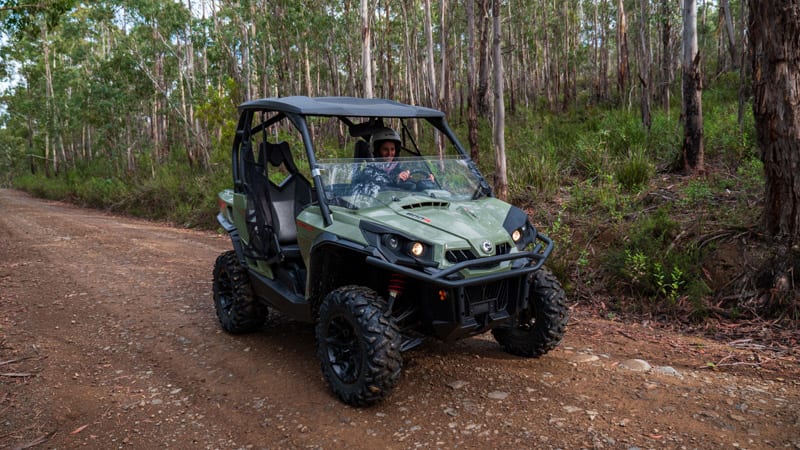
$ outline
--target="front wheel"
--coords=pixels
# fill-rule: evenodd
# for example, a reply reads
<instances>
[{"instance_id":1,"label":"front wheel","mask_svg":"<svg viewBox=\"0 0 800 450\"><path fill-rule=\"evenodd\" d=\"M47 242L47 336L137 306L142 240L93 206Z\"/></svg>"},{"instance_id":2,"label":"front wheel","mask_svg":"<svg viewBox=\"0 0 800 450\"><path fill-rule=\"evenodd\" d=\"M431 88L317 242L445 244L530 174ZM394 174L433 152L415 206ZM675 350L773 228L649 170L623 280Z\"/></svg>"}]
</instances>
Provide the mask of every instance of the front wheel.
<instances>
[{"instance_id":1,"label":"front wheel","mask_svg":"<svg viewBox=\"0 0 800 450\"><path fill-rule=\"evenodd\" d=\"M247 270L239 263L235 251L229 251L222 254L217 258L213 272L213 295L216 313L222 328L226 331L233 334L241 334L256 331L264 324L268 313L267 307L259 302L253 297Z\"/></svg>"},{"instance_id":2,"label":"front wheel","mask_svg":"<svg viewBox=\"0 0 800 450\"><path fill-rule=\"evenodd\" d=\"M345 286L332 291L324 300L320 306L316 333L318 352L324 377L332 390L343 402L355 406L365 406L378 402L389 394L398 381L402 366L400 350L402 341L400 332L393 318L387 311L387 303L371 289L357 286Z\"/></svg>"},{"instance_id":3,"label":"front wheel","mask_svg":"<svg viewBox=\"0 0 800 450\"><path fill-rule=\"evenodd\" d=\"M519 313L515 327L499 327L492 330L493 336L506 352L519 356L530 357L539 357L554 349L562 340L568 320L569 312L566 302L566 296L563 288L555 276L544 267L530 275L529 281L530 285L527 308Z\"/></svg>"}]
</instances>

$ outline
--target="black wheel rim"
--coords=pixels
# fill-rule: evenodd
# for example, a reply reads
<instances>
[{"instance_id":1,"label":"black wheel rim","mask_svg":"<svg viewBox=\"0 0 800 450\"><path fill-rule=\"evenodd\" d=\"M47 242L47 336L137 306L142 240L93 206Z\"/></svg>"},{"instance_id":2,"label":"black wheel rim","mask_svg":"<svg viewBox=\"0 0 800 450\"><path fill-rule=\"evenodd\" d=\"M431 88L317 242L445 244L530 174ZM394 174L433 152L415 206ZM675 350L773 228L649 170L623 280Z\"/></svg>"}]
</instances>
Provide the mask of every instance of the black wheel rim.
<instances>
[{"instance_id":1,"label":"black wheel rim","mask_svg":"<svg viewBox=\"0 0 800 450\"><path fill-rule=\"evenodd\" d=\"M342 382L350 384L356 382L359 376L360 370L360 350L353 326L344 317L336 317L331 320L328 326L328 332L325 341L326 345L328 362L334 373Z\"/></svg>"}]
</instances>

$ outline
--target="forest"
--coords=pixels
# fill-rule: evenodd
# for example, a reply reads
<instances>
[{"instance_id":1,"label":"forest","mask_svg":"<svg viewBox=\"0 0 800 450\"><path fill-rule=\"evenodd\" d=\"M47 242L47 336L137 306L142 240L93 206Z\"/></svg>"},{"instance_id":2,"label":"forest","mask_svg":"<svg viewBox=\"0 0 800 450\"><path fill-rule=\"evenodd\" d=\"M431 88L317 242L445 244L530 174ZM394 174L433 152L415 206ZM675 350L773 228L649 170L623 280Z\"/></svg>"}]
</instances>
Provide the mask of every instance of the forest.
<instances>
[{"instance_id":1,"label":"forest","mask_svg":"<svg viewBox=\"0 0 800 450\"><path fill-rule=\"evenodd\" d=\"M248 99L289 95L379 97L443 109L481 168L493 180L496 194L527 208L536 225L555 238L558 245L552 268L564 283L571 301L596 308L606 318L627 314L674 319L689 326L735 320L756 328L763 320L782 330L796 330L800 312L796 270L800 267L800 131L800 5L797 1L541 0L359 0L266 1L262 0L97 0L0 0L0 185L46 197L192 227L215 228L216 193L230 184L229 158L237 105Z\"/></svg>"}]
</instances>

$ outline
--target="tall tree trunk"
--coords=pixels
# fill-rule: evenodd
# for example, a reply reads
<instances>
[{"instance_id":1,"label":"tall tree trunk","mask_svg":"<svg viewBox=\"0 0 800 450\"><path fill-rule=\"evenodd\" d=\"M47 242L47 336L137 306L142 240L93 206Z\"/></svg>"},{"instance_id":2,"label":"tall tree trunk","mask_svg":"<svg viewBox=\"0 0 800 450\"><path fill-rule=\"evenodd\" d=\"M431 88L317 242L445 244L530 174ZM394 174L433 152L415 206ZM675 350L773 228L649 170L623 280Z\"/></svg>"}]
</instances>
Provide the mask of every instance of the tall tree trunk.
<instances>
[{"instance_id":1,"label":"tall tree trunk","mask_svg":"<svg viewBox=\"0 0 800 450\"><path fill-rule=\"evenodd\" d=\"M475 80L476 76L475 39L475 21L474 0L466 0L468 36L468 68L467 79L468 91L467 110L468 138L470 149L470 155L477 165L480 156L478 142L478 124L477 107L478 97Z\"/></svg>"},{"instance_id":2,"label":"tall tree trunk","mask_svg":"<svg viewBox=\"0 0 800 450\"><path fill-rule=\"evenodd\" d=\"M796 247L800 241L800 0L769 2L750 0L750 32L754 98L753 105L758 142L764 167L766 180L764 208L761 219L764 230L769 235L788 240L788 248Z\"/></svg>"},{"instance_id":3,"label":"tall tree trunk","mask_svg":"<svg viewBox=\"0 0 800 450\"><path fill-rule=\"evenodd\" d=\"M544 79L543 82L548 108L552 110L555 100L554 87L555 83L552 74L553 58L550 57L551 51L550 43L549 42L550 32L548 24L548 5L543 2L541 6L542 16L542 31L543 35L542 39L543 61L543 75Z\"/></svg>"},{"instance_id":4,"label":"tall tree trunk","mask_svg":"<svg viewBox=\"0 0 800 450\"><path fill-rule=\"evenodd\" d=\"M386 81L386 96L391 99L395 98L394 75L393 61L394 59L392 52L392 40L388 38L391 34L391 19L390 12L391 12L389 0L386 0L384 5L386 29L384 34L388 37L385 40L385 47L386 73L385 77Z\"/></svg>"},{"instance_id":5,"label":"tall tree trunk","mask_svg":"<svg viewBox=\"0 0 800 450\"><path fill-rule=\"evenodd\" d=\"M608 75L609 71L609 57L610 49L608 45L609 25L609 15L607 12L607 0L602 0L601 3L603 7L603 17L601 25L601 29L602 37L600 46L600 97L604 99L608 99L610 94L609 79Z\"/></svg>"},{"instance_id":6,"label":"tall tree trunk","mask_svg":"<svg viewBox=\"0 0 800 450\"><path fill-rule=\"evenodd\" d=\"M362 68L364 76L364 98L372 98L373 96L372 63L371 48L371 31L369 9L369 0L361 0L362 40L363 44L362 49Z\"/></svg>"},{"instance_id":7,"label":"tall tree trunk","mask_svg":"<svg viewBox=\"0 0 800 450\"><path fill-rule=\"evenodd\" d=\"M746 104L752 92L751 86L748 82L748 68L753 66L747 64L747 60L751 56L749 50L748 33L742 34L739 68L739 78L740 82L738 94L738 104L737 117L740 133L744 133L744 120ZM747 14L745 10L747 3L743 1L740 6L740 25L741 29L747 29Z\"/></svg>"},{"instance_id":8,"label":"tall tree trunk","mask_svg":"<svg viewBox=\"0 0 800 450\"><path fill-rule=\"evenodd\" d=\"M729 4L729 0L720 0L720 12L724 14L724 23L725 25L728 48L731 58L732 64L734 68L738 67L738 59L735 40L731 9Z\"/></svg>"},{"instance_id":9,"label":"tall tree trunk","mask_svg":"<svg viewBox=\"0 0 800 450\"><path fill-rule=\"evenodd\" d=\"M304 65L305 95L310 96L314 96L314 93L311 75L311 63L309 54L308 43L307 38L303 40Z\"/></svg>"},{"instance_id":10,"label":"tall tree trunk","mask_svg":"<svg viewBox=\"0 0 800 450\"><path fill-rule=\"evenodd\" d=\"M599 3L595 1L593 2L592 21L593 30L592 37L592 76L595 77L592 82L593 92L593 97L597 99L601 98L602 96L600 88L600 72L599 67L600 53L599 49L600 39L600 27L598 11Z\"/></svg>"},{"instance_id":11,"label":"tall tree trunk","mask_svg":"<svg viewBox=\"0 0 800 450\"><path fill-rule=\"evenodd\" d=\"M700 55L698 51L697 32L697 7L696 0L684 0L683 7L683 57L682 61L683 67L683 108L684 118L683 167L684 171L693 175L704 172L703 124L702 103L702 76L700 66Z\"/></svg>"},{"instance_id":12,"label":"tall tree trunk","mask_svg":"<svg viewBox=\"0 0 800 450\"><path fill-rule=\"evenodd\" d=\"M618 10L617 25L617 39L618 77L617 81L620 98L623 104L626 103L625 99L627 94L629 71L628 51L627 40L627 20L623 0L618 0L617 5Z\"/></svg>"},{"instance_id":13,"label":"tall tree trunk","mask_svg":"<svg viewBox=\"0 0 800 450\"><path fill-rule=\"evenodd\" d=\"M504 132L505 126L504 95L503 82L504 74L502 52L502 32L500 16L501 0L493 0L493 49L494 71L494 123L493 138L495 149L495 161L494 184L495 194L499 199L508 200L508 188Z\"/></svg>"},{"instance_id":14,"label":"tall tree trunk","mask_svg":"<svg viewBox=\"0 0 800 450\"><path fill-rule=\"evenodd\" d=\"M489 48L490 44L489 33L489 0L478 0L479 12L479 21L480 37L479 41L480 47L479 55L478 92L478 111L480 116L487 117L491 114L491 106L489 97L490 85L490 67Z\"/></svg>"},{"instance_id":15,"label":"tall tree trunk","mask_svg":"<svg viewBox=\"0 0 800 450\"><path fill-rule=\"evenodd\" d=\"M425 28L426 46L427 44L426 55L428 95L428 106L437 107L437 97L434 50L433 35L432 28L433 28L431 12L431 5L430 0L424 0Z\"/></svg>"},{"instance_id":16,"label":"tall tree trunk","mask_svg":"<svg viewBox=\"0 0 800 450\"><path fill-rule=\"evenodd\" d=\"M447 0L440 0L440 44L441 68L438 98L438 108L449 112L451 108L451 94L448 81L449 81L448 56L449 52L447 35L448 37L447 8Z\"/></svg>"},{"instance_id":17,"label":"tall tree trunk","mask_svg":"<svg viewBox=\"0 0 800 450\"><path fill-rule=\"evenodd\" d=\"M49 163L52 162L53 172L57 175L59 171L58 156L54 147L51 160L50 155L50 151L51 130L54 124L52 119L57 116L55 109L53 80L50 57L50 47L46 21L43 17L40 28L43 50L43 55L45 70L45 83L46 87L45 98L45 104L46 114L50 119L43 125L46 127L45 140L45 159L44 163L46 176L50 176L49 167Z\"/></svg>"},{"instance_id":18,"label":"tall tree trunk","mask_svg":"<svg viewBox=\"0 0 800 450\"><path fill-rule=\"evenodd\" d=\"M416 78L413 72L417 66L411 63L417 59L413 57L413 48L411 42L412 40L408 17L409 17L407 5L405 1L401 2L404 33L404 42L406 63L404 72L405 74L405 82L408 93L408 102L415 105L420 97L416 94L419 83L413 82Z\"/></svg>"},{"instance_id":19,"label":"tall tree trunk","mask_svg":"<svg viewBox=\"0 0 800 450\"><path fill-rule=\"evenodd\" d=\"M639 77L641 88L640 106L642 123L648 131L651 127L650 92L650 83L651 77L650 73L651 59L647 25L649 21L649 0L640 0L640 8L641 12L640 16L639 37Z\"/></svg>"},{"instance_id":20,"label":"tall tree trunk","mask_svg":"<svg viewBox=\"0 0 800 450\"><path fill-rule=\"evenodd\" d=\"M670 88L672 80L670 43L671 37L671 8L669 0L662 0L661 5L661 28L662 58L661 62L662 68L662 74L660 86L661 90L661 96L662 106L668 116L670 109Z\"/></svg>"}]
</instances>

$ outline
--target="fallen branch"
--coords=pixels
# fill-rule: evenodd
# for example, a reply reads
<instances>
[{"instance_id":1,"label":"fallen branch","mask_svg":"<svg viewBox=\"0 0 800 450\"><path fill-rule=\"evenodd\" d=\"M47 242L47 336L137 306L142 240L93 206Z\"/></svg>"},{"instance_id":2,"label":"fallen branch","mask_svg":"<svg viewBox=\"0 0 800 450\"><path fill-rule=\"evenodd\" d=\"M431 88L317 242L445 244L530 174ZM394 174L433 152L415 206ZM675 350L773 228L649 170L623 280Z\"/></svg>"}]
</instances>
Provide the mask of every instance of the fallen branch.
<instances>
[{"instance_id":1,"label":"fallen branch","mask_svg":"<svg viewBox=\"0 0 800 450\"><path fill-rule=\"evenodd\" d=\"M32 373L31 373L0 373L0 376L11 377L31 377L36 375Z\"/></svg>"},{"instance_id":2,"label":"fallen branch","mask_svg":"<svg viewBox=\"0 0 800 450\"><path fill-rule=\"evenodd\" d=\"M625 337L634 341L638 341L638 339L621 330L617 330L618 333Z\"/></svg>"},{"instance_id":3,"label":"fallen branch","mask_svg":"<svg viewBox=\"0 0 800 450\"><path fill-rule=\"evenodd\" d=\"M717 364L716 367L731 366L745 365L750 366L760 366L763 364L760 362L751 363L749 362L733 362L731 363Z\"/></svg>"},{"instance_id":4,"label":"fallen branch","mask_svg":"<svg viewBox=\"0 0 800 450\"><path fill-rule=\"evenodd\" d=\"M0 366L8 364L10 364L34 358L33 356L25 356L27 357L22 357L4 361L0 361Z\"/></svg>"},{"instance_id":5,"label":"fallen branch","mask_svg":"<svg viewBox=\"0 0 800 450\"><path fill-rule=\"evenodd\" d=\"M50 434L41 436L33 440L15 447L13 447L13 450L22 450L34 447L45 442L49 440L54 436L55 432L51 432Z\"/></svg>"}]
</instances>

